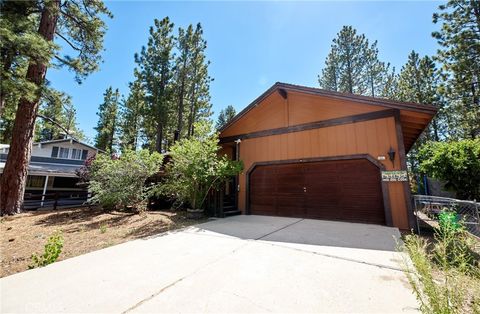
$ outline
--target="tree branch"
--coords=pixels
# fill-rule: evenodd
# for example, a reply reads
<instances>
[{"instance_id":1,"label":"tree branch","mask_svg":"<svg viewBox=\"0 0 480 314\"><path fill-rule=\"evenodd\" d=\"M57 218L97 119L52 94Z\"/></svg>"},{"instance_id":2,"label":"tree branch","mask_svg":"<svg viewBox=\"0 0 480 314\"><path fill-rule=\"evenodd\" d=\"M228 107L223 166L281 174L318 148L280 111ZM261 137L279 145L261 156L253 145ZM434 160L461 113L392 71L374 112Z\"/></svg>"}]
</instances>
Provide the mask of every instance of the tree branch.
<instances>
[{"instance_id":1,"label":"tree branch","mask_svg":"<svg viewBox=\"0 0 480 314\"><path fill-rule=\"evenodd\" d=\"M76 139L70 132L70 131L65 128L59 123L52 119L41 114L37 114L37 117L39 117L52 123L64 131L66 134L74 139Z\"/></svg>"},{"instance_id":2,"label":"tree branch","mask_svg":"<svg viewBox=\"0 0 480 314\"><path fill-rule=\"evenodd\" d=\"M80 51L81 53L82 50L69 41L69 40L58 32L55 32L55 34L61 38L72 48L77 51Z\"/></svg>"}]
</instances>

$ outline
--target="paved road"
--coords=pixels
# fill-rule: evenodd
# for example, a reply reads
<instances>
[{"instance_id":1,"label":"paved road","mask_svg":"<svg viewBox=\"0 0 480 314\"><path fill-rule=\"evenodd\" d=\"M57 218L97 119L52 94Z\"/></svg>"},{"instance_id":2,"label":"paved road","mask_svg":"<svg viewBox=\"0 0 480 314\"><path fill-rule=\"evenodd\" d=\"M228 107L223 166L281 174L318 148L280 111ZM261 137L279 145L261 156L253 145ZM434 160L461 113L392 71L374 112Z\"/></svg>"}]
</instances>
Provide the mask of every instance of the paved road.
<instances>
[{"instance_id":1,"label":"paved road","mask_svg":"<svg viewBox=\"0 0 480 314\"><path fill-rule=\"evenodd\" d=\"M64 313L83 312L142 313L150 312L185 313L281 312L302 313L323 312L388 313L417 312L417 303L399 263L402 257L395 250L395 239L399 237L398 229L379 226L303 219L256 216L237 216L216 220L180 231L168 233L147 239L133 241L59 262L40 269L31 270L0 279L1 312L60 312Z\"/></svg>"}]
</instances>

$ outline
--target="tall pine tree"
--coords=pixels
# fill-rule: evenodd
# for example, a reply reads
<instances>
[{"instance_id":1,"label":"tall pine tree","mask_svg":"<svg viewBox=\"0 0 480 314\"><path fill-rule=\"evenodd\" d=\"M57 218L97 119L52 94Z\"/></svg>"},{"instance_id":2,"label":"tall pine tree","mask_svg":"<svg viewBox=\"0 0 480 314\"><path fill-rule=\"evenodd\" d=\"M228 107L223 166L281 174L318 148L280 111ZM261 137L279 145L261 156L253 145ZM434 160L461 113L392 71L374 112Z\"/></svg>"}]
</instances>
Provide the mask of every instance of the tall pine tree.
<instances>
[{"instance_id":1,"label":"tall pine tree","mask_svg":"<svg viewBox=\"0 0 480 314\"><path fill-rule=\"evenodd\" d=\"M383 97L392 94L392 90L395 76L393 71L390 71L390 65L379 60L378 55L377 41L370 45L364 34L357 34L357 32L352 26L344 26L333 41L330 51L326 59L324 68L318 78L320 87L329 90L365 95L376 97Z\"/></svg>"},{"instance_id":2,"label":"tall pine tree","mask_svg":"<svg viewBox=\"0 0 480 314\"><path fill-rule=\"evenodd\" d=\"M1 1L2 21L1 26L3 34L1 43L2 90L0 111L3 111L5 100L11 97L8 93L17 93L14 88L3 88L14 86L16 77L27 83L29 92L20 94L13 127L9 156L5 165L0 184L0 214L14 214L20 211L23 200L28 164L30 157L36 119L45 82L45 77L48 67L56 62L58 66L65 66L74 71L77 81L80 81L90 73L96 70L101 59L100 54L103 48L102 43L106 28L105 23L101 20L100 15L112 16L101 1L55 0L45 1ZM10 36L18 33L19 25L12 22L17 15L26 24L28 36ZM69 54L62 53L61 46L54 43L55 38L61 40L68 49L63 50ZM24 75L16 65L24 63L26 70ZM2 19L8 6L8 19ZM32 19L32 24L26 23L28 19ZM23 37L17 42L17 37Z\"/></svg>"},{"instance_id":3,"label":"tall pine tree","mask_svg":"<svg viewBox=\"0 0 480 314\"><path fill-rule=\"evenodd\" d=\"M193 133L193 127L194 123L211 116L210 92L209 94L210 83L213 79L208 75L208 67L210 62L206 60L205 51L207 47L207 43L203 37L203 30L200 23L198 23L195 29L192 39L192 56L190 64L190 80L188 98L189 96L189 111L187 125L187 137L191 136Z\"/></svg>"},{"instance_id":4,"label":"tall pine tree","mask_svg":"<svg viewBox=\"0 0 480 314\"><path fill-rule=\"evenodd\" d=\"M145 96L144 116L142 129L144 134L146 147L159 152L162 152L165 136L165 132L169 126L170 118L172 114L172 89L171 82L173 74L172 65L174 42L173 29L174 25L167 16L163 20L154 19L154 25L149 30L149 39L146 47L142 47L140 54L135 54L135 60L139 68L139 77L144 88Z\"/></svg>"},{"instance_id":5,"label":"tall pine tree","mask_svg":"<svg viewBox=\"0 0 480 314\"><path fill-rule=\"evenodd\" d=\"M450 121L455 128L454 138L474 138L480 136L480 1L474 0L450 0L444 5L439 5L439 12L433 15L433 22L441 24L441 29L431 35L437 40L441 47L438 51L436 59L442 63L444 72L442 90L448 100L448 112Z\"/></svg>"},{"instance_id":6,"label":"tall pine tree","mask_svg":"<svg viewBox=\"0 0 480 314\"><path fill-rule=\"evenodd\" d=\"M120 98L119 90L117 89L114 91L112 87L109 87L104 94L104 100L102 104L100 104L98 113L99 119L95 128L97 132L95 139L95 146L100 149L110 152L114 152L114 146L116 143L116 138L118 127L118 113Z\"/></svg>"},{"instance_id":7,"label":"tall pine tree","mask_svg":"<svg viewBox=\"0 0 480 314\"><path fill-rule=\"evenodd\" d=\"M397 99L401 101L411 102L434 105L439 107L439 111L425 131L422 134L411 149L407 157L407 162L414 179L419 175L418 169L419 163L418 153L419 147L427 141L432 140L438 141L446 136L443 107L444 107L444 101L439 91L439 72L436 68L432 59L427 56L420 58L419 54L413 51L409 54L407 63L403 66L399 75L398 86Z\"/></svg>"},{"instance_id":8,"label":"tall pine tree","mask_svg":"<svg viewBox=\"0 0 480 314\"><path fill-rule=\"evenodd\" d=\"M144 111L145 99L144 91L140 81L138 79L131 83L130 84L130 92L126 100L123 100L122 105L120 133L121 133L120 145L123 152L126 149L137 149L142 123L142 115Z\"/></svg>"}]
</instances>

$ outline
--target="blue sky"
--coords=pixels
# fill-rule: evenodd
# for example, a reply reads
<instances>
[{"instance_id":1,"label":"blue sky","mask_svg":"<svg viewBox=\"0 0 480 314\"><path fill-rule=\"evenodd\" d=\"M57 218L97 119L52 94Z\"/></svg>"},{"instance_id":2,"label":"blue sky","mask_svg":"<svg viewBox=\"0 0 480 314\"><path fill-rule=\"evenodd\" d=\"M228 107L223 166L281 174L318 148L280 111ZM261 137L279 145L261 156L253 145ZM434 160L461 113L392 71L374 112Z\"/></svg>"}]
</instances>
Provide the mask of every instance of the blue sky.
<instances>
[{"instance_id":1,"label":"blue sky","mask_svg":"<svg viewBox=\"0 0 480 314\"><path fill-rule=\"evenodd\" d=\"M90 139L95 135L94 127L97 121L96 111L103 98L103 93L108 86L119 88L122 94L128 94L128 84L133 78L134 56L148 40L148 29L153 23L154 18L170 17L177 27L200 22L204 29L204 34L208 44L207 57L211 61L210 74L214 79L211 85L211 92L214 116L224 107L231 104L239 111L274 83L278 81L309 86L318 86L317 77L322 68L332 40L343 25L351 25L372 41L377 39L381 59L394 65L398 71L405 62L410 51L414 49L422 55L435 53L438 46L430 33L438 27L432 23L432 15L440 3L431 1L421 2L395 2L389 1L349 2L208 2L106 1L107 5L114 15L113 19L107 21L108 29L104 44L103 61L99 71L91 75L80 85L74 82L73 74L64 69L50 69L46 76L54 87L71 95L77 111L79 125Z\"/></svg>"}]
</instances>

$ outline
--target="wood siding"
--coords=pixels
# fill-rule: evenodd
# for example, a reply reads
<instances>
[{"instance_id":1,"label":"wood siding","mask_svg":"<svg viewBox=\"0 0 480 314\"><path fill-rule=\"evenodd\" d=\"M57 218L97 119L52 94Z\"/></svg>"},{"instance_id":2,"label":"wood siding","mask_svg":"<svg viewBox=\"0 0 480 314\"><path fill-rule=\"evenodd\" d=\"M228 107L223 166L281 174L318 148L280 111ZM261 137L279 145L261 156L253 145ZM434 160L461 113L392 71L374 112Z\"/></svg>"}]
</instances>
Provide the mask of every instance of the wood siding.
<instances>
[{"instance_id":1,"label":"wood siding","mask_svg":"<svg viewBox=\"0 0 480 314\"><path fill-rule=\"evenodd\" d=\"M262 101L262 103L254 108L247 114L234 123L222 132L221 136L225 137L254 132L285 127L307 123L332 119L359 114L383 110L387 109L377 106L355 103L352 101L343 101L336 99L328 99L327 97L306 95L299 93L290 92L285 100L279 93L275 92Z\"/></svg>"},{"instance_id":2,"label":"wood siding","mask_svg":"<svg viewBox=\"0 0 480 314\"><path fill-rule=\"evenodd\" d=\"M239 209L245 212L246 206L246 172L255 162L335 156L361 154L369 154L375 159L379 156L385 156L386 160L381 162L387 170L398 170L402 169L398 154L393 165L388 158L387 153L391 146L398 152L398 144L394 117L380 119L355 123L286 134L276 135L244 140L240 145L240 158L244 164L244 170L239 177L240 190L239 195ZM392 214L393 225L403 229L409 228L404 186L401 182L388 182L389 196ZM225 153L229 147L225 147Z\"/></svg>"}]
</instances>

